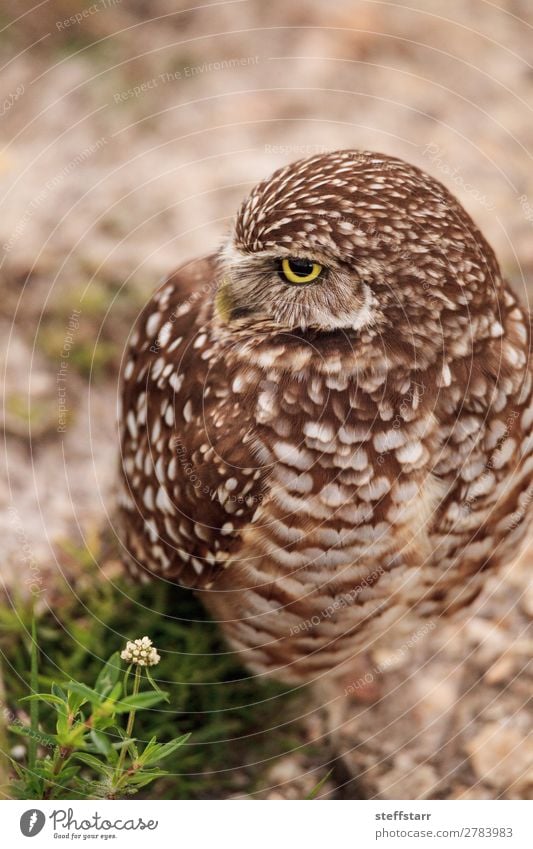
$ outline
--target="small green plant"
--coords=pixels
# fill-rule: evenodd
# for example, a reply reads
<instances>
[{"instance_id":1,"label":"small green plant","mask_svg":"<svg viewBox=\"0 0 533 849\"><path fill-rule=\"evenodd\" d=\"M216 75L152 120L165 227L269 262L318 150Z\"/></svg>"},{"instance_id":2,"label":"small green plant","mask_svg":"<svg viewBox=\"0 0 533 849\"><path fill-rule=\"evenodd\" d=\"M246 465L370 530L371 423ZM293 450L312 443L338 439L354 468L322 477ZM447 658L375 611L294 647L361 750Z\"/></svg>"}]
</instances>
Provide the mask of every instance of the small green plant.
<instances>
[{"instance_id":1,"label":"small green plant","mask_svg":"<svg viewBox=\"0 0 533 849\"><path fill-rule=\"evenodd\" d=\"M159 662L160 656L148 637L130 641L120 655L115 651L100 671L92 688L78 680L71 680L62 685L52 683L50 693L36 693L38 677L38 654L34 624L32 631L31 674L32 694L24 699L30 703L30 725L10 725L10 732L28 738L27 764L13 763L17 778L10 788L13 796L26 799L105 798L112 799L134 794L153 781L169 774L159 767L160 762L174 753L187 741L188 733L165 743L158 743L155 735L142 747L133 735L136 714L168 700L168 694L160 689L149 670ZM41 730L39 718L41 704L52 708L56 715L55 732L46 733ZM149 689L142 689L143 680L148 683ZM125 671L121 660L127 663Z\"/></svg>"},{"instance_id":2,"label":"small green plant","mask_svg":"<svg viewBox=\"0 0 533 849\"><path fill-rule=\"evenodd\" d=\"M178 799L221 799L245 793L259 795L269 783L268 770L277 759L304 748L311 768L323 757L319 744L309 743L297 719L306 707L302 691L246 674L237 655L228 649L216 624L211 621L191 591L161 581L132 584L120 568L112 541L89 526L83 545L75 538L58 544L57 557L66 580L49 577L43 570L42 578L52 603L44 604L38 594L35 605L39 662L37 683L23 672L29 669L33 650L31 598L12 595L0 605L0 698L3 702L0 719L11 725L31 727L30 706L39 707L39 728L48 733L55 728L57 713L50 703L22 701L33 693L52 693L52 685L75 680L93 686L113 648L122 648L134 622L138 634L149 634L156 645L166 648L161 662L155 670L158 685L169 694L169 703L136 712L134 735L142 747L153 737L166 743L178 734L190 733L189 741L172 757L161 763L170 772L139 790L137 798ZM21 764L28 765L28 753L21 748L22 738L10 732L8 743L0 747ZM11 762L0 770L0 794L14 795L13 783L6 778L15 771ZM39 752L54 752L38 738ZM85 765L84 776L91 775L91 768ZM134 682L131 672L129 693ZM120 717L126 726L127 715Z\"/></svg>"}]
</instances>

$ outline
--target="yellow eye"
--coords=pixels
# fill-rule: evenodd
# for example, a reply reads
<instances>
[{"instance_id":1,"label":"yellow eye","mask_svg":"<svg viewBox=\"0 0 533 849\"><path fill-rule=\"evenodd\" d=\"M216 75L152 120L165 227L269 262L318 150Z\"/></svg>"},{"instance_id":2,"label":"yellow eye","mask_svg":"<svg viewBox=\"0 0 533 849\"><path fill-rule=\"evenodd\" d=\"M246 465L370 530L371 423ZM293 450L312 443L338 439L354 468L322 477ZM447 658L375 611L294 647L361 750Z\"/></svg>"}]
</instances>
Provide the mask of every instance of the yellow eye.
<instances>
[{"instance_id":1,"label":"yellow eye","mask_svg":"<svg viewBox=\"0 0 533 849\"><path fill-rule=\"evenodd\" d=\"M323 267L319 264L306 259L290 258L283 258L281 265L281 275L289 282L297 284L305 283L309 283L317 279L322 271Z\"/></svg>"}]
</instances>

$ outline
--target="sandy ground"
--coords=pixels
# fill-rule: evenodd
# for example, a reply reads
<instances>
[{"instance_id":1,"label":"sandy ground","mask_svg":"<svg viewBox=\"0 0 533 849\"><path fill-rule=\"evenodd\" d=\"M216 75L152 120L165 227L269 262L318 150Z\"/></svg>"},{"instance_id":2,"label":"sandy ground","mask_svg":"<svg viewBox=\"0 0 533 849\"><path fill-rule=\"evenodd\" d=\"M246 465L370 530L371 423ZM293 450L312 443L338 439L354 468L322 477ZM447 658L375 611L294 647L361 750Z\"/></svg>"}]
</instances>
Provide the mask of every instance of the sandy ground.
<instances>
[{"instance_id":1,"label":"sandy ground","mask_svg":"<svg viewBox=\"0 0 533 849\"><path fill-rule=\"evenodd\" d=\"M507 276L525 300L533 277L532 57L533 11L527 1L457 3L443 2L271 2L173 3L163 0L84 3L56 0L36 8L5 0L0 21L3 101L0 105L0 164L2 211L0 218L0 338L6 437L0 488L2 573L7 584L54 580L54 543L108 524L115 478L117 373L129 327L161 275L185 260L214 248L230 223L238 203L255 181L289 160L322 150L350 147L375 149L400 156L426 169L455 192L494 246ZM384 695L374 707L357 707L338 735L364 794L384 798L528 797L533 786L533 744L527 703L532 691L527 669L532 643L533 593L527 580L533 551L488 583L484 597L456 623L441 624L414 645L373 660L388 670L380 677ZM271 797L299 795L306 765L291 756L263 780Z\"/></svg>"}]
</instances>

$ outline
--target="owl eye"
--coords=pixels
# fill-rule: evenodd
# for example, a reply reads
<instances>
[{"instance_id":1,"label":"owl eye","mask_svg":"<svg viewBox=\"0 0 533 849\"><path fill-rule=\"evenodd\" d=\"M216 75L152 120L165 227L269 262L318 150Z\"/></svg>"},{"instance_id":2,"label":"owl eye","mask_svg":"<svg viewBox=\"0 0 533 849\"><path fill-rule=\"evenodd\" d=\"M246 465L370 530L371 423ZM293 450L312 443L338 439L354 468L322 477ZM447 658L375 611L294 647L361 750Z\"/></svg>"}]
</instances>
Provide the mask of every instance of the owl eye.
<instances>
[{"instance_id":1,"label":"owl eye","mask_svg":"<svg viewBox=\"0 0 533 849\"><path fill-rule=\"evenodd\" d=\"M290 258L284 258L281 263L280 276L288 282L296 284L309 283L317 279L324 268L319 264L306 259Z\"/></svg>"}]
</instances>

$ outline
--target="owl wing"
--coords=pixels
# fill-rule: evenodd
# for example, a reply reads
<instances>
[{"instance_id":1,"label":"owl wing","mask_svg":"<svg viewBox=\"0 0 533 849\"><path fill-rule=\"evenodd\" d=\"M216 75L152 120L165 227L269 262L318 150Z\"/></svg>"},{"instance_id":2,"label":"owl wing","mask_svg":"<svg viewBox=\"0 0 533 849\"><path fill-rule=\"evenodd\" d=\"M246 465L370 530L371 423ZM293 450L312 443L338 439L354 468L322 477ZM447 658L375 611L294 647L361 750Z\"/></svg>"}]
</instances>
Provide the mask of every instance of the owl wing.
<instances>
[{"instance_id":1,"label":"owl wing","mask_svg":"<svg viewBox=\"0 0 533 849\"><path fill-rule=\"evenodd\" d=\"M233 395L232 386L235 376L229 371L222 352L210 335L212 303L216 282L216 267L212 256L183 266L159 288L142 313L131 338L128 359L123 371L121 456L123 486L120 501L121 525L130 569L135 575L141 569L193 588L209 588L239 548L242 530L250 525L268 490L265 470L260 467L253 453L252 407L245 394Z\"/></svg>"},{"instance_id":2,"label":"owl wing","mask_svg":"<svg viewBox=\"0 0 533 849\"><path fill-rule=\"evenodd\" d=\"M440 452L433 472L443 484L444 497L432 515L430 534L433 580L432 597L453 608L467 603L482 587L482 573L518 553L518 545L524 536L533 505L533 440L532 435L533 405L531 364L528 357L531 335L530 322L508 290L501 322L494 330L494 338L484 341L472 355L451 366L448 377L451 391L442 395L436 406L436 415L440 422Z\"/></svg>"}]
</instances>

